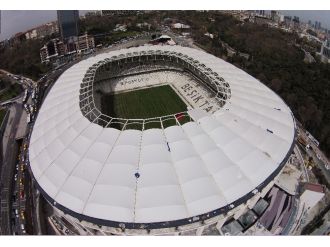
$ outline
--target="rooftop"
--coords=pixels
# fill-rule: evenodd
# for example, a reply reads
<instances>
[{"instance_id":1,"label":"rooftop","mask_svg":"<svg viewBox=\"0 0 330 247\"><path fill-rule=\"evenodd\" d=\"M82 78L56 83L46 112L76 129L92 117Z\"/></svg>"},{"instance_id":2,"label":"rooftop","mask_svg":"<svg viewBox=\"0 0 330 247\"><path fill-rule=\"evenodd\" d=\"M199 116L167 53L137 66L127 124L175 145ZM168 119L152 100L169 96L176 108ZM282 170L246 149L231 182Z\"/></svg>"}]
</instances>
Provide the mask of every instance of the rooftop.
<instances>
[{"instance_id":1,"label":"rooftop","mask_svg":"<svg viewBox=\"0 0 330 247\"><path fill-rule=\"evenodd\" d=\"M276 94L257 80L238 68L216 57L200 50L177 46L143 46L103 53L80 62L70 68L61 75L49 92L37 116L30 141L29 155L30 167L39 186L50 202L55 202L62 210L91 221L100 219L111 222L146 223L186 220L188 221L199 220L199 216L211 217L215 213L220 214L219 208L233 208L235 201L244 198L260 186L265 186L264 181L278 171L279 166L285 163L294 140L294 124L291 111ZM210 115L191 114L199 120L181 125L177 125L162 129L152 129L144 130L104 128L96 123L98 116L94 122L89 121L81 112L79 95L83 78L87 70L98 62L112 57L130 53L157 50L180 53L199 62L219 75L228 83L231 90L231 97L222 108Z\"/></svg>"},{"instance_id":2,"label":"rooftop","mask_svg":"<svg viewBox=\"0 0 330 247\"><path fill-rule=\"evenodd\" d=\"M307 190L308 190L321 193L325 193L325 190L323 185L317 184L307 183L304 185L304 189Z\"/></svg>"}]
</instances>

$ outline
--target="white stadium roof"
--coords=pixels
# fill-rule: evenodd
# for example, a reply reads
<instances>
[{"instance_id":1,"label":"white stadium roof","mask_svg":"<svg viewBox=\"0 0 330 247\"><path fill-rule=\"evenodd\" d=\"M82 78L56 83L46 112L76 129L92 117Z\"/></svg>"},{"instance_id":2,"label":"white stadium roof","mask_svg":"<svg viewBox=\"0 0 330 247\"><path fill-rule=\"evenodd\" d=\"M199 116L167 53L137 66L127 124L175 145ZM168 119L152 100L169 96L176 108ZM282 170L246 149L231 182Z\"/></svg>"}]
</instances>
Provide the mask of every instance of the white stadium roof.
<instances>
[{"instance_id":1,"label":"white stadium roof","mask_svg":"<svg viewBox=\"0 0 330 247\"><path fill-rule=\"evenodd\" d=\"M29 154L30 167L39 186L49 198L70 211L84 216L115 222L148 223L179 220L207 213L231 204L249 193L261 184L283 163L292 145L294 138L294 121L290 110L276 94L250 75L223 60L199 50L176 46L143 46L101 54L80 62L70 68L62 74L49 92L36 119L30 141ZM204 64L225 79L229 84L231 91L231 97L221 109L212 114L203 115L198 121L187 123L181 126L172 126L165 129L131 130L120 131L113 128L104 128L90 121L82 115L79 103L80 85L88 68L99 61L130 52L138 52L145 50L165 50L179 52L195 59ZM138 179L135 175L136 171L141 175Z\"/></svg>"}]
</instances>

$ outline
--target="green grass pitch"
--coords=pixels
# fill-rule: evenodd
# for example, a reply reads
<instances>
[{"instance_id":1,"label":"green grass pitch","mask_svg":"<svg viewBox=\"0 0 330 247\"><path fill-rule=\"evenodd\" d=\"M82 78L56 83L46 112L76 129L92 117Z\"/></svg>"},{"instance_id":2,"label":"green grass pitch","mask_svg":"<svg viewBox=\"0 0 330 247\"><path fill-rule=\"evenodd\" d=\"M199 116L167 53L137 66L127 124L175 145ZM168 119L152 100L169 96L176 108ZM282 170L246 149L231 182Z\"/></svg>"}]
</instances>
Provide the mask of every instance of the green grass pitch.
<instances>
[{"instance_id":1,"label":"green grass pitch","mask_svg":"<svg viewBox=\"0 0 330 247\"><path fill-rule=\"evenodd\" d=\"M128 92L124 93L107 95L103 95L101 99L101 111L109 116L117 118L138 119L143 119L155 117L159 117L185 111L187 110L187 106L176 93L168 84L163 86L155 87Z\"/></svg>"}]
</instances>

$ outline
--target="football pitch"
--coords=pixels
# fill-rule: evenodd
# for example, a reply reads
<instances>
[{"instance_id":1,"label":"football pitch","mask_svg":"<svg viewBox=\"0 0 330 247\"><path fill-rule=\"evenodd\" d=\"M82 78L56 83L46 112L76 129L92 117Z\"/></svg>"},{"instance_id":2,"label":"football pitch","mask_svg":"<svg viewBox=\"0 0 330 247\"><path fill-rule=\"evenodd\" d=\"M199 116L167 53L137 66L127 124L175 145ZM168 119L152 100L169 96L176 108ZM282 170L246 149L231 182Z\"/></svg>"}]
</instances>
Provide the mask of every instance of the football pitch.
<instances>
[{"instance_id":1,"label":"football pitch","mask_svg":"<svg viewBox=\"0 0 330 247\"><path fill-rule=\"evenodd\" d=\"M187 106L176 93L169 85L163 85L165 86L160 86L123 93L117 94L109 94L101 96L101 111L105 114L109 116L117 118L136 119L143 119L163 116L185 111L187 110Z\"/></svg>"}]
</instances>

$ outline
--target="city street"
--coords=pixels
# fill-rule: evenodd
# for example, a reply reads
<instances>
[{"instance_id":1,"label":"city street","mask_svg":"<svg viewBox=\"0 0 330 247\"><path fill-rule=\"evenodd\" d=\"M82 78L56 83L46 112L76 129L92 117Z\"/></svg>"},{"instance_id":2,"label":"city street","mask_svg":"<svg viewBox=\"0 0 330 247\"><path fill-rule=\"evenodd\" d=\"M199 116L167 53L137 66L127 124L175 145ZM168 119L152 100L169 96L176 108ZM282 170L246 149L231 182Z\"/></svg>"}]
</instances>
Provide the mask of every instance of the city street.
<instances>
[{"instance_id":1,"label":"city street","mask_svg":"<svg viewBox=\"0 0 330 247\"><path fill-rule=\"evenodd\" d=\"M22 141L25 136L27 128L26 118L27 114L23 107L23 94L22 94L4 103L11 103L8 105L9 115L8 120L3 135L1 143L1 156L3 160L1 163L1 205L0 226L1 233L6 235L24 233L25 230L22 231L22 227L25 223L25 216L26 196L29 188L28 180L26 177L24 159L24 155L21 154L23 147ZM20 76L18 77L21 79L7 71L1 70L1 72L6 74L13 82L21 84L26 90L31 91L34 87L37 84L30 79ZM27 103L32 104L32 100L29 98Z\"/></svg>"},{"instance_id":2,"label":"city street","mask_svg":"<svg viewBox=\"0 0 330 247\"><path fill-rule=\"evenodd\" d=\"M310 140L310 139L306 134L305 130L298 126L299 134L307 143L310 147L311 148L304 148L304 149L308 156L313 158L314 163L316 164L318 168L320 168L326 179L327 179L328 183L330 183L330 169L327 169L326 166L330 167L329 166L329 162L327 158L324 154L314 142Z\"/></svg>"},{"instance_id":3,"label":"city street","mask_svg":"<svg viewBox=\"0 0 330 247\"><path fill-rule=\"evenodd\" d=\"M1 234L11 234L12 232L10 225L10 219L12 211L11 209L12 191L12 181L14 176L14 172L16 163L18 150L18 146L15 138L22 112L22 106L19 104L15 104L10 107L10 113L7 126L4 133L4 137L1 144L2 154L3 159L2 163L1 172Z\"/></svg>"}]
</instances>

